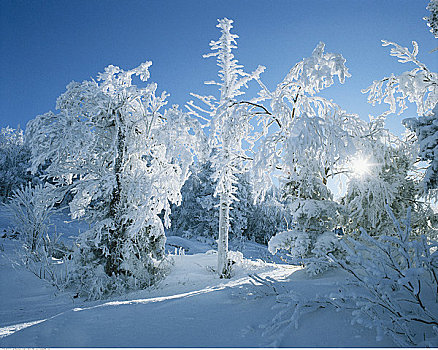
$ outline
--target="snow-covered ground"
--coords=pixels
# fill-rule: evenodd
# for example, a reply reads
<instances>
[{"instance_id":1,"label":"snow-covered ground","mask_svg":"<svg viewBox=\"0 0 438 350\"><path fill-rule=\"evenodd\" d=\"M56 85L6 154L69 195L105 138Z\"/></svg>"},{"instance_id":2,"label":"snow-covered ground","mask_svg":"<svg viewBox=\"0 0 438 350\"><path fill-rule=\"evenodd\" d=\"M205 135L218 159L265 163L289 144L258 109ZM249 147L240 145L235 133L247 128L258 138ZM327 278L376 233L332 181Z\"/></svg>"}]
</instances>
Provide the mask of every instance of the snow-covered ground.
<instances>
[{"instance_id":1,"label":"snow-covered ground","mask_svg":"<svg viewBox=\"0 0 438 350\"><path fill-rule=\"evenodd\" d=\"M244 243L241 247L246 258L234 265L234 276L228 280L219 279L213 271L216 261L216 253L209 244L179 237L169 237L167 249L179 253L173 256L174 266L169 275L156 287L109 300L88 302L73 297L73 292L61 292L22 267L14 264L18 241L9 238L7 227L9 223L0 209L0 339L0 347L260 347L266 346L301 347L394 347L388 337L377 343L374 332L351 324L349 312L336 312L328 308L318 310L303 316L297 328L287 323L276 332L269 331L273 319L285 304L278 304L276 292L271 288L259 284L250 276L270 277L277 292L293 290L296 294L304 296L324 295L338 288L344 277L340 271L332 271L319 278L309 278L300 267L283 264L268 263L259 258L269 257L266 247L252 243ZM79 223L64 223L65 218L61 215L56 218L57 230L67 237L76 235L79 230L85 229L86 225Z\"/></svg>"}]
</instances>

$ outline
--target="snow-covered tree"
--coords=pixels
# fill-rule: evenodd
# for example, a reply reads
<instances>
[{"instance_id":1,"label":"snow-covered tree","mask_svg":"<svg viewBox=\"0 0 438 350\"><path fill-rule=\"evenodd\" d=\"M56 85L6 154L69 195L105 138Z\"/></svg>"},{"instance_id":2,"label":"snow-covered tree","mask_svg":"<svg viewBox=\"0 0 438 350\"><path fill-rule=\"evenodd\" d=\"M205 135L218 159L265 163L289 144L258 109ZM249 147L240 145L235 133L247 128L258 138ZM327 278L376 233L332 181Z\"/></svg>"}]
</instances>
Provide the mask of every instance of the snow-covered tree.
<instances>
[{"instance_id":1,"label":"snow-covered tree","mask_svg":"<svg viewBox=\"0 0 438 350\"><path fill-rule=\"evenodd\" d=\"M327 183L327 178L336 174L336 168L344 159L347 154L354 153L354 145L351 139L350 131L355 129L357 124L361 122L357 116L347 114L331 101L316 94L322 90L331 86L336 76L341 84L350 76L342 55L324 52L325 44L319 43L313 52L311 57L304 59L293 67L282 82L271 92L262 84L263 88L258 97L258 102L269 101L274 121L265 119L265 127L275 126L276 128L264 141L256 157L254 169L259 180L257 188L262 193L271 182L271 174L276 169L280 169L285 178L296 171L296 164L305 167L309 159L312 159L311 166L323 183Z\"/></svg>"},{"instance_id":2,"label":"snow-covered tree","mask_svg":"<svg viewBox=\"0 0 438 350\"><path fill-rule=\"evenodd\" d=\"M207 105L208 110L202 109L190 101L187 106L192 114L200 118L208 121L210 148L217 150L211 160L214 171L213 176L216 182L215 194L219 197L218 272L221 277L229 276L229 264L227 256L228 248L228 236L230 224L230 207L235 198L237 178L236 174L243 172L244 163L248 158L247 152L254 143L253 127L251 121L256 115L253 104L237 99L240 95L245 94L240 90L252 80L258 80L260 75L264 71L264 67L260 66L251 74L245 73L231 51L236 48L237 35L231 33L233 21L225 18L220 20L217 26L221 31L221 37L216 41L212 41L210 45L213 52L205 55L205 58L216 57L219 70L219 82L211 81L205 83L219 86L220 96L217 100L212 96L203 96L192 94Z\"/></svg>"},{"instance_id":3,"label":"snow-covered tree","mask_svg":"<svg viewBox=\"0 0 438 350\"><path fill-rule=\"evenodd\" d=\"M339 221L342 207L333 200L333 195L326 185L316 176L317 170L307 166L303 167L291 175L284 187L284 196L289 199L287 208L290 212L291 223L288 229L275 235L269 242L268 247L270 252L274 254L278 251L283 251L292 263L301 263L306 265L306 271L310 274L319 274L329 267L326 257L327 252L340 253L338 241L334 231Z\"/></svg>"},{"instance_id":4,"label":"snow-covered tree","mask_svg":"<svg viewBox=\"0 0 438 350\"><path fill-rule=\"evenodd\" d=\"M218 198L214 196L215 184L212 178L213 170L209 161L201 164L195 163L191 168L191 174L181 190L182 198L181 205L172 207L170 235L184 235L190 237L206 237L217 239L219 219L217 207L219 202ZM288 216L283 202L279 201L279 195L271 189L262 202L254 203L253 192L251 184L247 174L237 174L238 181L235 196L237 200L233 202L230 214L230 225L229 236L230 240L247 239L266 245L272 235L280 229L286 228L288 222Z\"/></svg>"},{"instance_id":5,"label":"snow-covered tree","mask_svg":"<svg viewBox=\"0 0 438 350\"><path fill-rule=\"evenodd\" d=\"M345 114L334 102L317 95L322 89L330 87L334 82L336 76L341 83L350 75L345 65L345 60L340 54L324 53L324 44L320 43L309 57L296 64L273 92L263 86L258 102L269 101L277 129L264 139L255 159L254 174L258 181L257 188L262 197L266 184L272 183L268 173L273 173L275 169L280 170L285 195L291 198L289 208L292 218L292 227L281 234L282 239L274 236L270 242L270 250L274 253L281 248L289 251L293 258L314 258L323 254L324 250L329 251L333 249L332 245L336 243L336 237L332 232L338 219L340 207L333 199L333 195L327 185L328 178L336 176L349 156L355 153L355 130L363 124L357 116ZM321 265L310 264L310 272L316 273L325 268Z\"/></svg>"},{"instance_id":6,"label":"snow-covered tree","mask_svg":"<svg viewBox=\"0 0 438 350\"><path fill-rule=\"evenodd\" d=\"M200 134L197 122L186 115L175 106L164 113L160 111L166 103L167 93L156 95L157 85L151 82L142 88L132 83L136 77L142 82L148 81L151 62L146 62L131 70L125 71L112 65L99 75L97 81L72 82L67 87L67 91L58 98L57 104L58 114L50 112L29 122L26 129L26 135L32 151L32 171L36 170L41 165L50 162L45 171L45 177L51 179L61 190L70 190L73 195L70 210L73 218L86 218L92 225L91 229L81 235L75 256L76 272L74 278L83 288L83 292L90 297L99 297L120 287L144 287L152 284L159 278L163 270L165 234L163 224L158 215L164 212L164 225L169 226L170 205L181 201L180 189L186 179L193 156L191 150L198 145L197 138Z\"/></svg>"},{"instance_id":7,"label":"snow-covered tree","mask_svg":"<svg viewBox=\"0 0 438 350\"><path fill-rule=\"evenodd\" d=\"M30 157L29 150L24 141L23 131L19 128L15 130L9 127L0 129L0 201L4 201L11 196L13 191L20 188L21 185L25 185L31 178L30 174L27 169L31 163L29 163Z\"/></svg>"},{"instance_id":8,"label":"snow-covered tree","mask_svg":"<svg viewBox=\"0 0 438 350\"><path fill-rule=\"evenodd\" d=\"M434 38L438 38L438 0L430 0L430 1L428 5L426 9L430 11L430 15L424 18L427 22L427 24L430 28L430 32L436 37Z\"/></svg>"}]
</instances>

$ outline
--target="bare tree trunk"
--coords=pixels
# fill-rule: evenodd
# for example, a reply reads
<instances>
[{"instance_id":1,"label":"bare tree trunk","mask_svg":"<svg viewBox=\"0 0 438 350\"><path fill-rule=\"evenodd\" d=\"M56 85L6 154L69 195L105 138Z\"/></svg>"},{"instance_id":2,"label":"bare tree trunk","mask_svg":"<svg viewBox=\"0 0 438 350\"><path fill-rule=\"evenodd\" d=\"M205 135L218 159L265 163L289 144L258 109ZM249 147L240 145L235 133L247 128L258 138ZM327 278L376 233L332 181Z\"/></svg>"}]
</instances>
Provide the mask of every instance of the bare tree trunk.
<instances>
[{"instance_id":1,"label":"bare tree trunk","mask_svg":"<svg viewBox=\"0 0 438 350\"><path fill-rule=\"evenodd\" d=\"M229 278L228 263L228 242L229 220L229 199L227 193L222 193L220 196L220 202L219 225L218 250L218 273L221 278Z\"/></svg>"}]
</instances>

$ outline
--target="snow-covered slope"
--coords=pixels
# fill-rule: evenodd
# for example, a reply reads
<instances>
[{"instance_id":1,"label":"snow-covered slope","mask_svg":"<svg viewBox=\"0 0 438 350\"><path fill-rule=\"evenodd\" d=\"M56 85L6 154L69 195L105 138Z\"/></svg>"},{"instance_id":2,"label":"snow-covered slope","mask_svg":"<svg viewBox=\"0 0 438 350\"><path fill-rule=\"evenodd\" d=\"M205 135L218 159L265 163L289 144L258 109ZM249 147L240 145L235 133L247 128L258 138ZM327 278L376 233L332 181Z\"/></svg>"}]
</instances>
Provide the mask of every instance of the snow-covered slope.
<instances>
[{"instance_id":1,"label":"snow-covered slope","mask_svg":"<svg viewBox=\"0 0 438 350\"><path fill-rule=\"evenodd\" d=\"M351 325L347 313L324 309L303 316L298 328L287 325L276 332L269 332L269 326L279 310L275 292L267 287L258 285L250 276L271 277L277 291L292 290L301 295L313 295L326 293L337 288L336 282L342 282L343 276L338 272L331 272L320 278L310 280L299 267L269 263L258 260L244 259L235 264L234 275L230 280L219 279L213 271L217 257L216 252L209 250L209 245L185 240L179 237L170 237L168 249L183 247L187 254L173 256L174 266L167 278L154 288L105 301L87 302L72 297L73 293L60 292L21 267L13 267L14 249L18 249L18 242L9 238L1 238L0 243L3 250L0 255L0 347L7 347L251 347L266 346L309 347L395 346L388 338L376 343L374 334L370 331ZM247 244L250 254L267 248ZM5 220L0 219L0 225L5 226Z\"/></svg>"}]
</instances>

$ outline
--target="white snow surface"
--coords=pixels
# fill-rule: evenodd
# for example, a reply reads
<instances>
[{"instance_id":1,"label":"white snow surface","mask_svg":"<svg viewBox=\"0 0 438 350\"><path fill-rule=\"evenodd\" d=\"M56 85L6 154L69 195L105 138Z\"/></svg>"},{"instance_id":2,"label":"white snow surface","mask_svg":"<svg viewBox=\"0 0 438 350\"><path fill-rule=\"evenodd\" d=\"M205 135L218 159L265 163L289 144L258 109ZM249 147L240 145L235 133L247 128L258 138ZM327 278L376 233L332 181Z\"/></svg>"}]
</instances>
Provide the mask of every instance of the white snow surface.
<instances>
[{"instance_id":1,"label":"white snow surface","mask_svg":"<svg viewBox=\"0 0 438 350\"><path fill-rule=\"evenodd\" d=\"M173 256L174 266L167 278L153 288L102 301L87 302L73 297L74 292L61 292L22 267L14 264L14 255L19 246L18 241L2 236L8 232L8 220L0 209L0 339L0 347L262 347L274 345L284 347L394 347L388 337L377 343L374 332L350 323L351 317L349 313L323 309L304 315L297 330L292 326L276 334L265 336L264 331L278 312L276 296L250 283L251 274L272 278L279 290L290 290L306 296L328 293L335 290L344 277L340 271L332 271L318 278L309 278L300 267L282 264L267 263L254 257L258 251L260 257L267 253L267 247L259 246L257 250L254 243L248 244L248 249L252 259L244 259L234 265L234 275L230 280L219 279L213 269L216 265L217 253L209 245L176 237L169 237L167 249L171 252L176 246L184 248L185 252ZM63 216L58 216L59 226L73 235L83 226L73 223L65 224ZM247 256L244 244L242 253Z\"/></svg>"}]
</instances>

